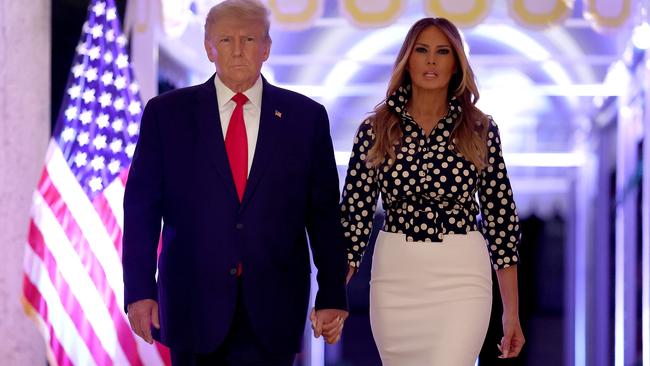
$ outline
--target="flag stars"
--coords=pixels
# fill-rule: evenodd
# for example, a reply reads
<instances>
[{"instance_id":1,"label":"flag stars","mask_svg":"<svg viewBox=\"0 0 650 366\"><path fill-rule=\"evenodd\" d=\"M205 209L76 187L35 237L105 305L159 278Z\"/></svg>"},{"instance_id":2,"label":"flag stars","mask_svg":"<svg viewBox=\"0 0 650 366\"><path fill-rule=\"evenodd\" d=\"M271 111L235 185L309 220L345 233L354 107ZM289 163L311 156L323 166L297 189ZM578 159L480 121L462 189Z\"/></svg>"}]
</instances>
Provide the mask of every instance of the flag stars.
<instances>
[{"instance_id":1,"label":"flag stars","mask_svg":"<svg viewBox=\"0 0 650 366\"><path fill-rule=\"evenodd\" d=\"M88 90L84 91L82 98L86 104L88 104L95 101L95 89L86 89Z\"/></svg>"},{"instance_id":2,"label":"flag stars","mask_svg":"<svg viewBox=\"0 0 650 366\"><path fill-rule=\"evenodd\" d=\"M117 15L116 10L116 8L109 8L106 13L106 18L108 21L112 21L112 20L116 19Z\"/></svg>"},{"instance_id":3,"label":"flag stars","mask_svg":"<svg viewBox=\"0 0 650 366\"><path fill-rule=\"evenodd\" d=\"M106 71L105 71L101 78L101 80L105 87L106 86L111 85L113 82L113 76L112 72Z\"/></svg>"},{"instance_id":4,"label":"flag stars","mask_svg":"<svg viewBox=\"0 0 650 366\"><path fill-rule=\"evenodd\" d=\"M66 127L61 134L62 139L66 142L70 142L74 140L75 136L75 130L71 127Z\"/></svg>"},{"instance_id":5,"label":"flag stars","mask_svg":"<svg viewBox=\"0 0 650 366\"><path fill-rule=\"evenodd\" d=\"M103 189L103 186L102 179L99 177L96 176L91 179L90 180L88 184L92 191L95 192L99 191Z\"/></svg>"},{"instance_id":6,"label":"flag stars","mask_svg":"<svg viewBox=\"0 0 650 366\"><path fill-rule=\"evenodd\" d=\"M102 107L105 108L110 105L112 104L112 96L108 93L105 92L100 96L99 101Z\"/></svg>"},{"instance_id":7,"label":"flag stars","mask_svg":"<svg viewBox=\"0 0 650 366\"><path fill-rule=\"evenodd\" d=\"M89 68L85 73L85 78L86 78L88 82L92 82L96 80L97 80L98 76L97 69L95 68Z\"/></svg>"},{"instance_id":8,"label":"flag stars","mask_svg":"<svg viewBox=\"0 0 650 366\"><path fill-rule=\"evenodd\" d=\"M96 24L96 25L92 27L90 32L92 35L93 39L96 39L102 36L103 34L103 25L101 24Z\"/></svg>"},{"instance_id":9,"label":"flag stars","mask_svg":"<svg viewBox=\"0 0 650 366\"><path fill-rule=\"evenodd\" d=\"M102 113L96 118L96 122L99 128L106 128L109 124L109 116L106 114Z\"/></svg>"},{"instance_id":10,"label":"flag stars","mask_svg":"<svg viewBox=\"0 0 650 366\"><path fill-rule=\"evenodd\" d=\"M113 54L110 52L106 52L103 57L105 63L111 63L113 60Z\"/></svg>"},{"instance_id":11,"label":"flag stars","mask_svg":"<svg viewBox=\"0 0 650 366\"><path fill-rule=\"evenodd\" d=\"M119 118L118 118L114 120L112 124L112 128L117 132L121 132L123 130L124 126L123 120Z\"/></svg>"},{"instance_id":12,"label":"flag stars","mask_svg":"<svg viewBox=\"0 0 650 366\"><path fill-rule=\"evenodd\" d=\"M108 166L109 171L113 174L117 174L120 170L121 168L121 164L119 160L115 160L115 159L111 161Z\"/></svg>"},{"instance_id":13,"label":"flag stars","mask_svg":"<svg viewBox=\"0 0 650 366\"><path fill-rule=\"evenodd\" d=\"M106 13L106 5L105 3L100 1L95 4L92 9L92 10L98 18Z\"/></svg>"},{"instance_id":14,"label":"flag stars","mask_svg":"<svg viewBox=\"0 0 650 366\"><path fill-rule=\"evenodd\" d=\"M129 87L129 90L134 94L138 92L139 90L139 86L136 82L132 82Z\"/></svg>"},{"instance_id":15,"label":"flag stars","mask_svg":"<svg viewBox=\"0 0 650 366\"><path fill-rule=\"evenodd\" d=\"M100 135L102 134L98 135L93 139L93 144L96 150L100 150L105 148L107 145L107 141L106 143L107 137L104 135Z\"/></svg>"},{"instance_id":16,"label":"flag stars","mask_svg":"<svg viewBox=\"0 0 650 366\"><path fill-rule=\"evenodd\" d=\"M91 166L94 171L98 171L104 169L105 166L104 157L99 155L94 157L90 163Z\"/></svg>"},{"instance_id":17,"label":"flag stars","mask_svg":"<svg viewBox=\"0 0 650 366\"><path fill-rule=\"evenodd\" d=\"M100 47L98 46L94 46L96 47L92 47L88 53L89 58L93 61L97 60L100 56Z\"/></svg>"},{"instance_id":18,"label":"flag stars","mask_svg":"<svg viewBox=\"0 0 650 366\"><path fill-rule=\"evenodd\" d=\"M109 146L112 152L116 154L117 153L121 152L123 148L122 147L122 140L120 139L114 139Z\"/></svg>"},{"instance_id":19,"label":"flag stars","mask_svg":"<svg viewBox=\"0 0 650 366\"><path fill-rule=\"evenodd\" d=\"M115 39L114 31L113 29L109 29L109 30L105 32L105 37L108 42L113 42Z\"/></svg>"},{"instance_id":20,"label":"flag stars","mask_svg":"<svg viewBox=\"0 0 650 366\"><path fill-rule=\"evenodd\" d=\"M128 126L127 131L130 136L133 136L137 134L139 129L139 127L137 123L130 123Z\"/></svg>"},{"instance_id":21,"label":"flag stars","mask_svg":"<svg viewBox=\"0 0 650 366\"><path fill-rule=\"evenodd\" d=\"M81 87L78 85L74 85L67 90L68 94L72 99L76 99L80 96L81 92Z\"/></svg>"},{"instance_id":22,"label":"flag stars","mask_svg":"<svg viewBox=\"0 0 650 366\"><path fill-rule=\"evenodd\" d=\"M119 54L115 62L119 69L122 69L128 66L128 56L125 54ZM118 42L119 44L119 40L122 36L123 37L121 34L120 38L118 38Z\"/></svg>"},{"instance_id":23,"label":"flag stars","mask_svg":"<svg viewBox=\"0 0 650 366\"><path fill-rule=\"evenodd\" d=\"M141 111L141 103L135 100L132 100L129 104L129 105L128 109L131 115L136 115L140 113Z\"/></svg>"},{"instance_id":24,"label":"flag stars","mask_svg":"<svg viewBox=\"0 0 650 366\"><path fill-rule=\"evenodd\" d=\"M125 106L124 99L120 97L121 98L118 98L114 101L113 106L115 109L118 112L123 110Z\"/></svg>"},{"instance_id":25,"label":"flag stars","mask_svg":"<svg viewBox=\"0 0 650 366\"><path fill-rule=\"evenodd\" d=\"M126 84L126 78L122 76L119 76L115 78L114 84L117 89L121 91L122 90L125 88Z\"/></svg>"},{"instance_id":26,"label":"flag stars","mask_svg":"<svg viewBox=\"0 0 650 366\"><path fill-rule=\"evenodd\" d=\"M75 120L78 115L78 109L74 106L70 106L66 109L65 113L66 119L69 121Z\"/></svg>"},{"instance_id":27,"label":"flag stars","mask_svg":"<svg viewBox=\"0 0 650 366\"><path fill-rule=\"evenodd\" d=\"M85 125L89 124L92 120L93 114L91 110L84 110L79 117L79 120L83 123L81 124Z\"/></svg>"},{"instance_id":28,"label":"flag stars","mask_svg":"<svg viewBox=\"0 0 650 366\"><path fill-rule=\"evenodd\" d=\"M77 136L77 140L78 144L82 147L88 144L89 142L89 133L85 131L83 132L82 132Z\"/></svg>"},{"instance_id":29,"label":"flag stars","mask_svg":"<svg viewBox=\"0 0 650 366\"><path fill-rule=\"evenodd\" d=\"M126 148L125 151L127 155L129 158L130 159L132 158L135 150L135 144L133 143L129 143Z\"/></svg>"},{"instance_id":30,"label":"flag stars","mask_svg":"<svg viewBox=\"0 0 650 366\"><path fill-rule=\"evenodd\" d=\"M121 46L125 46L127 41L126 37L122 34L120 34L117 38L116 40L117 44Z\"/></svg>"},{"instance_id":31,"label":"flag stars","mask_svg":"<svg viewBox=\"0 0 650 366\"><path fill-rule=\"evenodd\" d=\"M74 75L75 78L77 78L81 77L84 73L84 65L82 64L78 64L74 66L73 65L72 71Z\"/></svg>"},{"instance_id":32,"label":"flag stars","mask_svg":"<svg viewBox=\"0 0 650 366\"><path fill-rule=\"evenodd\" d=\"M86 165L87 163L87 154L84 152L78 152L75 157L74 160L74 162L77 167L81 167Z\"/></svg>"},{"instance_id":33,"label":"flag stars","mask_svg":"<svg viewBox=\"0 0 650 366\"><path fill-rule=\"evenodd\" d=\"M76 48L76 52L80 55L85 56L87 52L87 49L84 43L79 43L77 47Z\"/></svg>"},{"instance_id":34,"label":"flag stars","mask_svg":"<svg viewBox=\"0 0 650 366\"><path fill-rule=\"evenodd\" d=\"M64 123L57 140L65 150L66 158L76 177L86 193L92 197L103 190L115 176L128 167L136 149L136 142L140 129L140 118L145 104L138 98L140 87L133 79L129 56L125 51L128 41L127 37L116 27L118 16L116 8L105 0L93 0L90 10L90 15L82 27L82 39L76 46L77 53L71 71L71 80L66 88L65 95L67 105L63 107L59 123Z\"/></svg>"}]
</instances>

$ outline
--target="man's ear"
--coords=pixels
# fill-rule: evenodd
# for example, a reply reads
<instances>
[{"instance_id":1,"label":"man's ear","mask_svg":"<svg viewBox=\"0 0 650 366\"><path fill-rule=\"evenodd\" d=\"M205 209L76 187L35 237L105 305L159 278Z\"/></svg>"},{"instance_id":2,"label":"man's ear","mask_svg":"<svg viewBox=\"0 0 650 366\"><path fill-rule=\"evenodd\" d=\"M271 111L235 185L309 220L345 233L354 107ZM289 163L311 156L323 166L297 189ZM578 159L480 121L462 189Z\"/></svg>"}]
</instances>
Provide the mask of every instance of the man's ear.
<instances>
[{"instance_id":1,"label":"man's ear","mask_svg":"<svg viewBox=\"0 0 650 366\"><path fill-rule=\"evenodd\" d=\"M268 59L270 55L270 50L272 45L272 41L270 37L269 36L266 42L264 54L264 58L263 56L264 61L268 60Z\"/></svg>"},{"instance_id":2,"label":"man's ear","mask_svg":"<svg viewBox=\"0 0 650 366\"><path fill-rule=\"evenodd\" d=\"M205 50L209 60L212 62L215 62L217 56L217 52L215 47L207 40L204 40L204 44Z\"/></svg>"}]
</instances>

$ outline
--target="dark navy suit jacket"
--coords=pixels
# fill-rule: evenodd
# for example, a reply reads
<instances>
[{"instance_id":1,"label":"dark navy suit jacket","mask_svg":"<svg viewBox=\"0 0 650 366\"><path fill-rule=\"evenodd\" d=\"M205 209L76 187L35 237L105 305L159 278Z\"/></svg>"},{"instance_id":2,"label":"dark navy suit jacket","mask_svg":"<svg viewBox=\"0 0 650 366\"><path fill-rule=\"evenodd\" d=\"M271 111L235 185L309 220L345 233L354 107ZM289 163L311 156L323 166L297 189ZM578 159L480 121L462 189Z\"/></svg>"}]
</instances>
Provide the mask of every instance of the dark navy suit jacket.
<instances>
[{"instance_id":1,"label":"dark navy suit jacket","mask_svg":"<svg viewBox=\"0 0 650 366\"><path fill-rule=\"evenodd\" d=\"M256 149L243 200L239 202L226 155L213 77L204 84L176 90L151 99L146 106L142 119L140 135L127 182L124 203L123 263L126 305L142 299L158 300L161 327L154 337L173 349L203 353L215 350L225 338L231 322L237 297L237 279L234 269L239 261L244 265L241 283L243 302L256 334L267 347L282 352L298 352L306 318L310 288L310 265L307 233L318 275L319 290L316 299L316 308L346 309L345 276L347 265L338 212L339 186L327 115L323 106L302 95L273 86L264 80L259 133ZM162 249L156 261L162 219Z\"/></svg>"}]
</instances>

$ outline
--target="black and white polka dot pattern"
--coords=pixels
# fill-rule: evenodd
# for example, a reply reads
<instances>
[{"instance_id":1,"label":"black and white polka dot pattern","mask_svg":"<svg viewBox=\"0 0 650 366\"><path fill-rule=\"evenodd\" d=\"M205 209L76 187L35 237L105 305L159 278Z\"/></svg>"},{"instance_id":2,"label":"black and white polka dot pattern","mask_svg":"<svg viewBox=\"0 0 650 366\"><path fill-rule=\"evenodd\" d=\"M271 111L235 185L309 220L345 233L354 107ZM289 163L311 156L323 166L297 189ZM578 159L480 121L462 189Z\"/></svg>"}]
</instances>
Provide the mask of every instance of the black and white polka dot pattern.
<instances>
[{"instance_id":1,"label":"black and white polka dot pattern","mask_svg":"<svg viewBox=\"0 0 650 366\"><path fill-rule=\"evenodd\" d=\"M395 161L377 168L370 168L364 163L374 140L374 133L369 119L362 123L355 138L342 196L341 211L347 245L348 263L358 269L370 236L372 221L380 191L386 215L383 231L405 234L407 241L441 242L445 234L463 234L479 229L477 218L480 202L481 230L487 242L494 269L506 268L518 262L517 246L520 240L519 221L505 164L503 159L498 129L494 121L490 119L487 145L488 149L488 166L479 173L475 165L454 150L455 139L450 141L450 135L461 111L458 101L453 97L449 103L449 111L428 136L406 111L406 104L410 94L410 85L401 88L387 100L388 106L399 116L403 135L401 143L397 148Z\"/></svg>"}]
</instances>

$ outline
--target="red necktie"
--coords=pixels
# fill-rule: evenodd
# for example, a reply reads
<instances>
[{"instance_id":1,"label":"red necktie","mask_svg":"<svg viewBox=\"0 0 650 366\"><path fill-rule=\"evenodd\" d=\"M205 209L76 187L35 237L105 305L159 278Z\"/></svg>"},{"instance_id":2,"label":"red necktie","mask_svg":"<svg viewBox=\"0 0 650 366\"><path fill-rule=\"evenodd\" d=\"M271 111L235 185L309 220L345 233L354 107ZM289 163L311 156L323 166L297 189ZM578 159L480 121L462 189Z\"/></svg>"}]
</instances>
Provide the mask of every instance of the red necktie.
<instances>
[{"instance_id":1,"label":"red necktie","mask_svg":"<svg viewBox=\"0 0 650 366\"><path fill-rule=\"evenodd\" d=\"M242 201L247 180L248 166L248 147L247 138L243 114L243 105L249 100L243 93L236 93L232 99L236 104L229 123L225 139L225 145L228 157L233 178L240 202Z\"/></svg>"}]
</instances>

